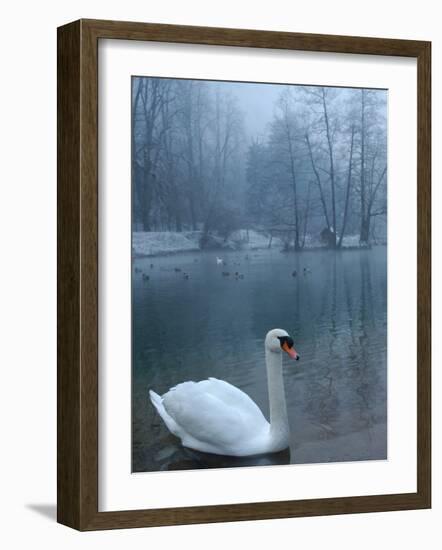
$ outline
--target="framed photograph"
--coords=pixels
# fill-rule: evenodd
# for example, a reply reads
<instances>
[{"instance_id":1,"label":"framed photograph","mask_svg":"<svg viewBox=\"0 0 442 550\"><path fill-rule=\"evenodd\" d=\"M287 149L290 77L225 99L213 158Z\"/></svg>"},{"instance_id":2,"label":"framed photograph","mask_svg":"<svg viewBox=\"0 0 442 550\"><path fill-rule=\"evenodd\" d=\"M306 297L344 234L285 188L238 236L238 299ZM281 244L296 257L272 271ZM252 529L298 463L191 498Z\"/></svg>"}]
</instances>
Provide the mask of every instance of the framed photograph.
<instances>
[{"instance_id":1,"label":"framed photograph","mask_svg":"<svg viewBox=\"0 0 442 550\"><path fill-rule=\"evenodd\" d=\"M91 20L80 20L58 28L58 522L80 530L90 530L429 508L431 504L430 268L431 50L430 42Z\"/></svg>"}]
</instances>

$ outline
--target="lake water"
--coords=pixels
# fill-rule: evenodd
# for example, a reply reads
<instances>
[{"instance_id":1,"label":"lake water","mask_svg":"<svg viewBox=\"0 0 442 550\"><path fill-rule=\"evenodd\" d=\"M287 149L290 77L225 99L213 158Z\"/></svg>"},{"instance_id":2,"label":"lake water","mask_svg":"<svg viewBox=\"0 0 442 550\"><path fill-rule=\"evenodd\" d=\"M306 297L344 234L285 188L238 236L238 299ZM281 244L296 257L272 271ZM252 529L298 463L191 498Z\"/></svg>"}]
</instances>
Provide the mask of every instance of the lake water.
<instances>
[{"instance_id":1,"label":"lake water","mask_svg":"<svg viewBox=\"0 0 442 550\"><path fill-rule=\"evenodd\" d=\"M244 252L196 252L158 258L144 258L134 260L133 289L133 324L132 467L134 472L295 463L304 463L383 459L387 458L387 247L377 247L371 250L317 251L284 254L277 250L263 250ZM206 454L183 448L175 437L171 435L149 401L148 390L153 389L160 394L182 381L217 377L232 383L250 395L268 418L268 401L263 341L266 333L273 328L283 328L291 334L301 358L298 363L284 358L284 377L291 436L290 450L279 454L237 459ZM227 266L217 265L216 255L226 260ZM143 281L139 268L149 275L149 281ZM244 275L243 280L233 276L236 271ZM229 271L231 276L223 276L222 271ZM304 275L304 266L311 270Z\"/></svg>"}]
</instances>

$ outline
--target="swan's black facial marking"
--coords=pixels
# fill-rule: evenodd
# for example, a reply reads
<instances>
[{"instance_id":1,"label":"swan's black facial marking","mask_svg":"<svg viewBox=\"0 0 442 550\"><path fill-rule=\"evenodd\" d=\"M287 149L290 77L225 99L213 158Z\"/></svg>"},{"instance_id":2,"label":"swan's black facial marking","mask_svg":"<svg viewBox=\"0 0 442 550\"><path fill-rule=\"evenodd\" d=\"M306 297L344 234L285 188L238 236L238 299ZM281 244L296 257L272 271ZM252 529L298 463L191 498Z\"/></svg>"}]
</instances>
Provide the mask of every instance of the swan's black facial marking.
<instances>
[{"instance_id":1,"label":"swan's black facial marking","mask_svg":"<svg viewBox=\"0 0 442 550\"><path fill-rule=\"evenodd\" d=\"M281 349L289 355L292 359L299 360L299 355L295 349L294 347L294 343L292 338L288 336L282 336L280 337L276 337L279 339L280 343Z\"/></svg>"},{"instance_id":2,"label":"swan's black facial marking","mask_svg":"<svg viewBox=\"0 0 442 550\"><path fill-rule=\"evenodd\" d=\"M286 342L287 345L290 349L293 348L294 344L294 342L292 338L288 336L278 336L280 337L276 337L280 340L280 343L281 349Z\"/></svg>"}]
</instances>

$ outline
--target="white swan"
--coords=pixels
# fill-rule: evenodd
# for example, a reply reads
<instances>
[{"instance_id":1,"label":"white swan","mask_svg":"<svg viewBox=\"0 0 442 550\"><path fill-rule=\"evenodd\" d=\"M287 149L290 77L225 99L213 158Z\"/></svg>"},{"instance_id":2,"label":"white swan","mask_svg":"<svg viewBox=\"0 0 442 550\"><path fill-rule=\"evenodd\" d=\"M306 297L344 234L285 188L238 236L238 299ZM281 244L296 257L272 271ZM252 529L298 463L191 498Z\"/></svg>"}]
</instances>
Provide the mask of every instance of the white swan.
<instances>
[{"instance_id":1,"label":"white swan","mask_svg":"<svg viewBox=\"0 0 442 550\"><path fill-rule=\"evenodd\" d=\"M182 445L202 452L233 456L245 456L282 451L289 446L289 429L282 373L282 350L298 361L299 356L288 333L281 329L272 329L265 337L265 351L270 411L270 424L265 418L258 406L247 394L227 382L213 378L196 383L191 380L177 385L161 396L150 390L150 399L169 430L181 440Z\"/></svg>"},{"instance_id":2,"label":"white swan","mask_svg":"<svg viewBox=\"0 0 442 550\"><path fill-rule=\"evenodd\" d=\"M222 265L224 262L222 258L216 257L216 261L217 265Z\"/></svg>"}]
</instances>

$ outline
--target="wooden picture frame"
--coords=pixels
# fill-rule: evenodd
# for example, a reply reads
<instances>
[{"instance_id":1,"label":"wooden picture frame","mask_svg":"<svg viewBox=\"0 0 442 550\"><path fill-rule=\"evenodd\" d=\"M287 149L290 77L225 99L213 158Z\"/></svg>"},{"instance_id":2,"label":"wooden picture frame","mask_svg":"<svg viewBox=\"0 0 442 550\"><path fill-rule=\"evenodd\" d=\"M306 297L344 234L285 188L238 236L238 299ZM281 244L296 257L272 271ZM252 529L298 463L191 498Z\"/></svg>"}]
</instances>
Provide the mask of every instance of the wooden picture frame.
<instances>
[{"instance_id":1,"label":"wooden picture frame","mask_svg":"<svg viewBox=\"0 0 442 550\"><path fill-rule=\"evenodd\" d=\"M306 34L92 20L80 20L58 28L58 412L58 522L80 530L90 530L262 519L429 508L431 504L430 301L430 204L431 136L431 46L430 42L372 38ZM417 172L418 186L418 289L417 472L417 493L412 493L207 506L108 512L98 512L98 160L98 43L99 39L115 39L310 51L411 57L417 59L418 75L418 168Z\"/></svg>"}]
</instances>

